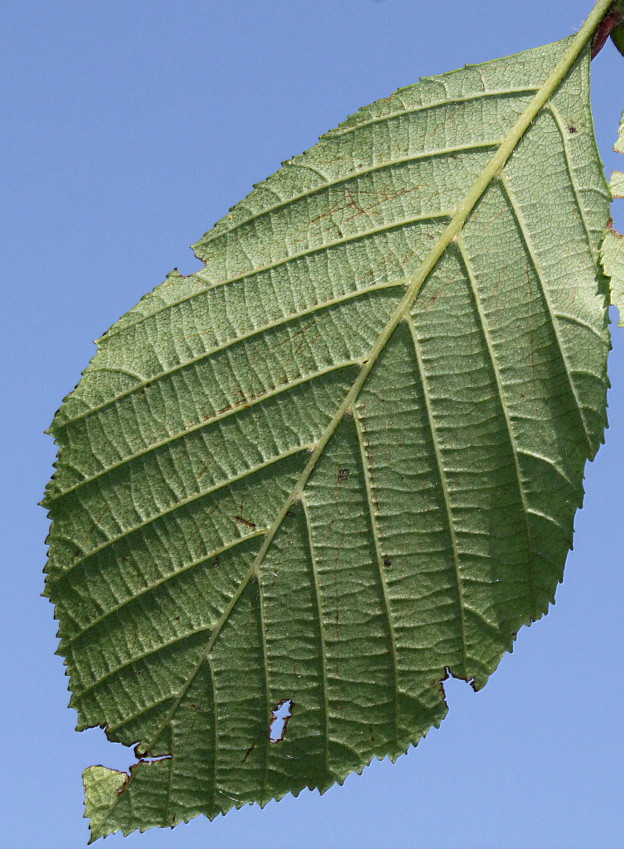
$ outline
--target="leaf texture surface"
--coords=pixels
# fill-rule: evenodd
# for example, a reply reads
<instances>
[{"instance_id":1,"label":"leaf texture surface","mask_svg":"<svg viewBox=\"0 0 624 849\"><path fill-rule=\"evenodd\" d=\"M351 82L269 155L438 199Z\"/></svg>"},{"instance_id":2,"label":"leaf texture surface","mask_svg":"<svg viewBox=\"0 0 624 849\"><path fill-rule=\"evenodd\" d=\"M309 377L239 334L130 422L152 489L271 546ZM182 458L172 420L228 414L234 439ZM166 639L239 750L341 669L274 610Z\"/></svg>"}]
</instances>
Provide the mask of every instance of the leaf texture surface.
<instances>
[{"instance_id":1,"label":"leaf texture surface","mask_svg":"<svg viewBox=\"0 0 624 849\"><path fill-rule=\"evenodd\" d=\"M601 251L602 255L602 261L605 273L610 279L610 295L611 303L618 308L620 315L619 325L624 326L624 236L610 227L606 231ZM609 184L613 198L618 199L624 198L624 172L614 171ZM624 153L624 113L619 127L618 136L613 148L617 153Z\"/></svg>"},{"instance_id":2,"label":"leaf texture surface","mask_svg":"<svg viewBox=\"0 0 624 849\"><path fill-rule=\"evenodd\" d=\"M50 426L61 452L45 498L52 520L46 592L55 604L79 728L102 725L111 740L135 745L139 760L128 775L97 766L84 773L92 838L188 820L315 787L323 791L377 757L397 757L445 717L443 679L452 673L482 687L521 626L544 615L560 580L582 491L583 464L596 452L604 430L608 336L598 255L610 199L595 147L588 98L589 56L573 38L524 53L421 81L363 109L259 186L195 245L206 267L186 278L175 271L99 339L96 356ZM270 735L275 711L288 701L291 715L280 739Z\"/></svg>"}]
</instances>

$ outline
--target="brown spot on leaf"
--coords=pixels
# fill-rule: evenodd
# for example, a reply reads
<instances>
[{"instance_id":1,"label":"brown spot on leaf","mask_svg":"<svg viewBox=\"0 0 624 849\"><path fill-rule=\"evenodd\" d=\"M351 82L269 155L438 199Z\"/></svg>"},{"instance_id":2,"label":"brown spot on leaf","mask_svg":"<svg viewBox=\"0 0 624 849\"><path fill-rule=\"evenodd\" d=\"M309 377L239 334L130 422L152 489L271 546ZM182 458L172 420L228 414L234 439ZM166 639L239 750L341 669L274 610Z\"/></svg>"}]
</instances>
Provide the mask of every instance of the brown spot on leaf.
<instances>
[{"instance_id":1,"label":"brown spot on leaf","mask_svg":"<svg viewBox=\"0 0 624 849\"><path fill-rule=\"evenodd\" d=\"M256 524L251 521L246 519L240 515L237 515L233 517L235 521L239 524L249 528L256 529Z\"/></svg>"}]
</instances>

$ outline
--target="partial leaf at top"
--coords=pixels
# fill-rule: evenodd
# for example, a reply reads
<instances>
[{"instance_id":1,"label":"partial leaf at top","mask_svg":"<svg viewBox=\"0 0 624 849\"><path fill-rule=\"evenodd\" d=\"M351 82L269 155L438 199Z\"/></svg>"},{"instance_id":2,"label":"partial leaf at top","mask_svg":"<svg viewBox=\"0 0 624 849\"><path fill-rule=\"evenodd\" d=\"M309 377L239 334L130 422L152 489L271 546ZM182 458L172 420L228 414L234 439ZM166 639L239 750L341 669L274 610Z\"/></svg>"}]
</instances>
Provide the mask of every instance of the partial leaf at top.
<instances>
[{"instance_id":1,"label":"partial leaf at top","mask_svg":"<svg viewBox=\"0 0 624 849\"><path fill-rule=\"evenodd\" d=\"M80 728L102 724L111 740L135 745L140 761L128 776L99 766L86 770L85 781L92 836L166 825L315 787L323 791L376 757L397 757L446 715L441 681L450 673L482 687L521 626L545 614L562 574L586 460L597 451L605 423L607 328L597 255L610 201L594 143L588 96L588 53L580 36L525 53L426 79L362 110L259 186L194 246L206 267L187 278L174 272L105 334L82 380L60 409L51 428L61 453L45 499L52 518L47 593L55 604ZM271 742L273 712L287 700L292 714L281 740Z\"/></svg>"},{"instance_id":2,"label":"partial leaf at top","mask_svg":"<svg viewBox=\"0 0 624 849\"><path fill-rule=\"evenodd\" d=\"M610 227L606 231L601 250L602 260L605 273L610 279L610 299L612 304L618 308L620 315L620 326L624 325L624 236ZM618 199L624 198L624 172L614 171L609 184L613 198ZM613 148L617 153L624 153L624 113L619 127L618 136Z\"/></svg>"},{"instance_id":3,"label":"partial leaf at top","mask_svg":"<svg viewBox=\"0 0 624 849\"><path fill-rule=\"evenodd\" d=\"M620 198L624 197L624 173L619 171L613 171L610 182L610 189L614 198ZM624 113L620 124L617 139L613 147L614 151L620 153L624 153Z\"/></svg>"}]
</instances>

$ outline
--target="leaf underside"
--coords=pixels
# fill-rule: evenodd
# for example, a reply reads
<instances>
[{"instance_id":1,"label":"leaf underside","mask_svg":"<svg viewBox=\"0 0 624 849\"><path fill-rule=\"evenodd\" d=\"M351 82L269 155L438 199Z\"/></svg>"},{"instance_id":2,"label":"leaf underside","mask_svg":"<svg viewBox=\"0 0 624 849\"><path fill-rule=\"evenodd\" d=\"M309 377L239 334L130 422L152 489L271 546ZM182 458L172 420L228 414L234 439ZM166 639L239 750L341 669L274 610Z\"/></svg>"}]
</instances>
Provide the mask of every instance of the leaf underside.
<instances>
[{"instance_id":1,"label":"leaf underside","mask_svg":"<svg viewBox=\"0 0 624 849\"><path fill-rule=\"evenodd\" d=\"M324 790L377 757L397 757L445 717L443 681L451 673L482 687L521 626L543 615L552 601L571 542L574 512L581 502L583 465L597 451L605 424L607 333L603 281L597 260L609 199L592 133L586 50L547 100L504 164L476 193L474 187L569 46L566 41L422 81L362 110L259 186L194 246L206 268L186 278L174 272L99 339L97 354L50 426L61 452L45 501L52 518L46 594L54 601L80 729L101 724L111 740L135 745L139 761L129 775L94 766L84 774L92 837L175 823L312 788ZM288 699L292 714L280 740L271 741L273 713Z\"/></svg>"},{"instance_id":2,"label":"leaf underside","mask_svg":"<svg viewBox=\"0 0 624 849\"><path fill-rule=\"evenodd\" d=\"M619 233L610 227L605 234L601 250L602 263L606 274L610 279L610 299L612 304L618 308L620 314L619 325L624 327L624 235ZM613 171L609 185L614 199L624 199L624 172ZM621 120L617 138L613 149L619 153L624 153L624 113Z\"/></svg>"}]
</instances>

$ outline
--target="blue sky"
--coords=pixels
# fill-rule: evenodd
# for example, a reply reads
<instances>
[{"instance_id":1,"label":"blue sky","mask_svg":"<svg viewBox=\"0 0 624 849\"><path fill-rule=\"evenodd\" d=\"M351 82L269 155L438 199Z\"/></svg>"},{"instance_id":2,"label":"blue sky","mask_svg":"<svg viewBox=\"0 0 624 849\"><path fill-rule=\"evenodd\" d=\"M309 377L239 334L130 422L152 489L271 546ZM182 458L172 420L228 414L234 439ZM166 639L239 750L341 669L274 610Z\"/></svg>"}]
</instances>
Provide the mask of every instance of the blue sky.
<instances>
[{"instance_id":1,"label":"blue sky","mask_svg":"<svg viewBox=\"0 0 624 849\"><path fill-rule=\"evenodd\" d=\"M188 247L252 186L357 108L427 75L518 51L565 36L579 27L591 6L590 0L556 0L506 4L489 0L313 0L208 2L22 0L5 4L0 19L4 116L2 150L3 373L1 590L3 695L0 706L5 784L0 800L3 842L8 846L73 847L87 843L80 774L92 762L127 770L134 757L128 749L107 743L100 729L76 735L61 660L54 655L56 628L49 603L40 597L47 522L39 501L55 455L52 440L41 433L95 351L92 341L176 265L185 274L198 266ZM260 810L251 806L210 823L202 817L175 830L108 838L105 847L232 847L322 849L339 842L342 848L517 849L530 845L568 849L623 846L622 675L624 583L621 557L624 491L624 330L614 328L608 442L587 472L585 508L577 516L575 545L555 607L547 618L520 633L513 655L506 656L487 687L476 695L461 681L446 684L450 713L441 728L394 765L380 761L323 797L308 792ZM593 98L599 146L608 170L619 165L610 150L624 103L624 60L609 44L593 65ZM624 209L614 216L624 230Z\"/></svg>"}]
</instances>

